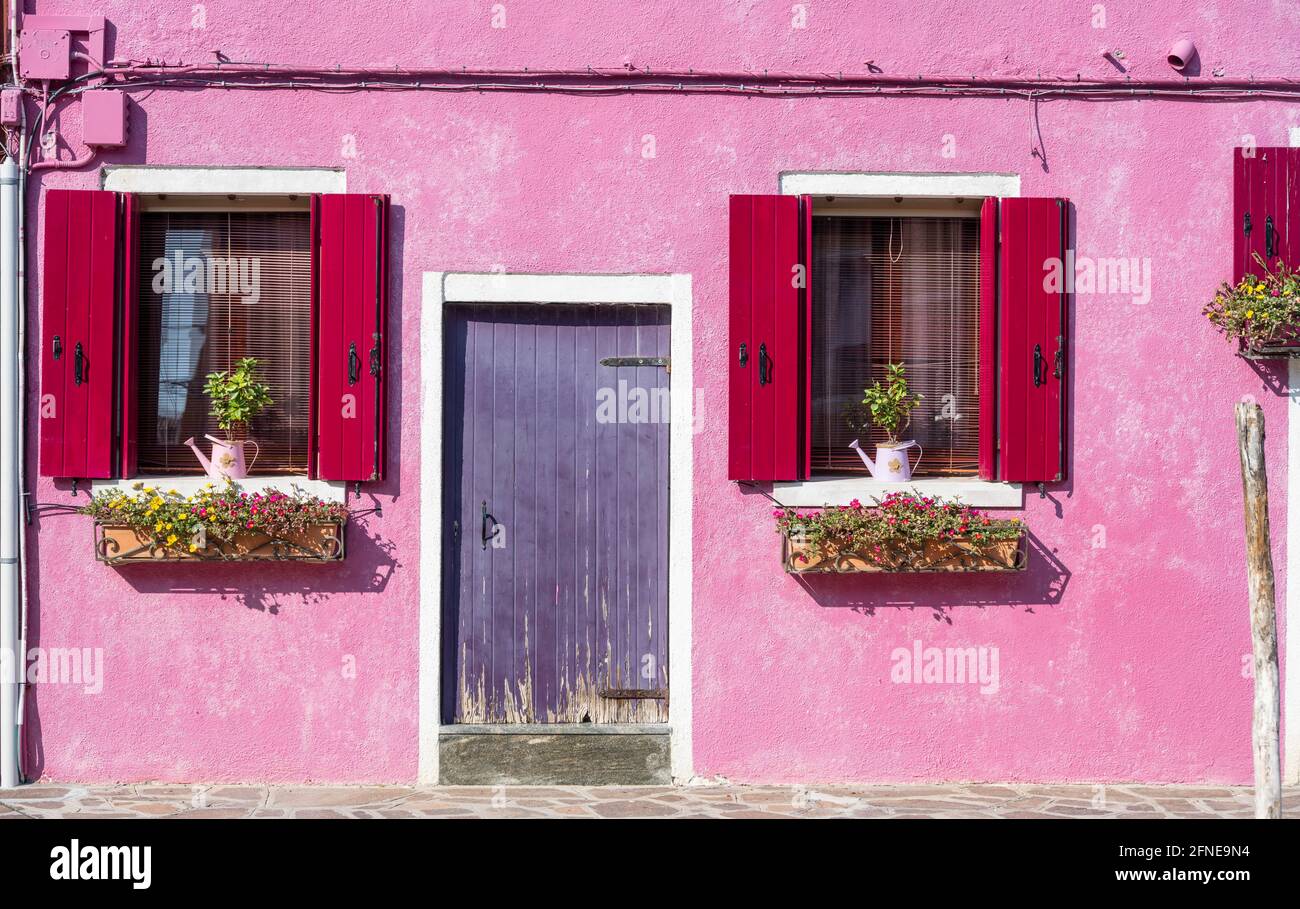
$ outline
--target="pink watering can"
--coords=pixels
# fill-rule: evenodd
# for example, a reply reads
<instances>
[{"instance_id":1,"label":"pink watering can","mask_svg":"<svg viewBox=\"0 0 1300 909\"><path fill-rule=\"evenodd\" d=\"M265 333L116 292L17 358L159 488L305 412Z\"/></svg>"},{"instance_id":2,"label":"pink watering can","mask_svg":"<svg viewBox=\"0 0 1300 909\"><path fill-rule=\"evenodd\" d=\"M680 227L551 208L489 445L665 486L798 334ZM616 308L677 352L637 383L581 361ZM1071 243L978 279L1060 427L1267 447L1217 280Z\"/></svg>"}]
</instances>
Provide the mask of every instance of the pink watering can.
<instances>
[{"instance_id":1,"label":"pink watering can","mask_svg":"<svg viewBox=\"0 0 1300 909\"><path fill-rule=\"evenodd\" d=\"M246 465L244 451L245 442L225 440L206 435L212 444L212 455L210 460L204 456L193 437L187 438L186 443L194 452L207 474L214 479L239 479L246 478L260 451L260 446L253 440L248 443L254 445L255 449L253 460Z\"/></svg>"},{"instance_id":2,"label":"pink watering can","mask_svg":"<svg viewBox=\"0 0 1300 909\"><path fill-rule=\"evenodd\" d=\"M921 446L913 440L900 443L878 445L876 449L876 461L872 461L859 445L859 441L855 439L847 446L856 451L874 479L892 482L905 482L911 479L913 471L919 466L923 452ZM918 448L918 459L914 465L909 463L909 455L907 450L913 447Z\"/></svg>"}]
</instances>

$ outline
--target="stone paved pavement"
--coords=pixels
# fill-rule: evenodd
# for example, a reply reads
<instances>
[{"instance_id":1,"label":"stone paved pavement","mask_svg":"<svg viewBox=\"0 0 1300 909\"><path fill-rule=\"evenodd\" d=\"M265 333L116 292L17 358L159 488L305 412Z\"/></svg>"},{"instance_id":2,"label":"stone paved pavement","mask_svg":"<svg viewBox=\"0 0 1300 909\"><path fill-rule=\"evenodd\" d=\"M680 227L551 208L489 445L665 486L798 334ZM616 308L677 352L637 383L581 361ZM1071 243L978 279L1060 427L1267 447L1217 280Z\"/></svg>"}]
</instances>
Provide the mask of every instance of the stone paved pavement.
<instances>
[{"instance_id":1,"label":"stone paved pavement","mask_svg":"<svg viewBox=\"0 0 1300 909\"><path fill-rule=\"evenodd\" d=\"M876 786L746 786L710 783L678 787L467 787L189 785L139 784L101 785L40 783L0 792L0 820L33 817L123 818L148 817L203 818L295 817L300 818L420 818L822 818L845 817L1039 818L1102 817L1137 818L1250 818L1253 814L1251 789L1240 787L1129 785L1062 785L978 784ZM1300 818L1300 789L1288 789L1284 796L1284 815Z\"/></svg>"}]
</instances>

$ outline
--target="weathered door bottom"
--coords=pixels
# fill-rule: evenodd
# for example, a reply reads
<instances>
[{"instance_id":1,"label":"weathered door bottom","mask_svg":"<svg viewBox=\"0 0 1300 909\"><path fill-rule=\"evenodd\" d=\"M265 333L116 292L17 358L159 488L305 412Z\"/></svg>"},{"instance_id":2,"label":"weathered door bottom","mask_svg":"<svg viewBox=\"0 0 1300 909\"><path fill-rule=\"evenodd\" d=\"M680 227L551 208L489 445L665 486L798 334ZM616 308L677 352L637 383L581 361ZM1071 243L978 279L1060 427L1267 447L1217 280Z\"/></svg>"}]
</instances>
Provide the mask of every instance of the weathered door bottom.
<instances>
[{"instance_id":1,"label":"weathered door bottom","mask_svg":"<svg viewBox=\"0 0 1300 909\"><path fill-rule=\"evenodd\" d=\"M459 725L442 727L439 738L440 770L440 785L665 785L671 782L669 727L583 724L532 724L528 725Z\"/></svg>"}]
</instances>

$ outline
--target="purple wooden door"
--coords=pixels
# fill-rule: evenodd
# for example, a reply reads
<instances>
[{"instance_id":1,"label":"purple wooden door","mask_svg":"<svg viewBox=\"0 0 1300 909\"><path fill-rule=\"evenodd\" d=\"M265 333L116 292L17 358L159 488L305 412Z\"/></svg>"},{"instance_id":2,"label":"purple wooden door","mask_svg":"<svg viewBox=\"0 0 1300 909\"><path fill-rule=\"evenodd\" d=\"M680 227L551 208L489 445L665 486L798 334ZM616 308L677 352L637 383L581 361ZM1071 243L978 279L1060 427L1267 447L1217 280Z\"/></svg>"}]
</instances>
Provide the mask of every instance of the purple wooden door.
<instances>
[{"instance_id":1,"label":"purple wooden door","mask_svg":"<svg viewBox=\"0 0 1300 909\"><path fill-rule=\"evenodd\" d=\"M669 355L669 320L666 306L512 305L449 307L447 319L444 490L443 721L454 723L653 723L667 722L668 410L668 370L654 362Z\"/></svg>"}]
</instances>

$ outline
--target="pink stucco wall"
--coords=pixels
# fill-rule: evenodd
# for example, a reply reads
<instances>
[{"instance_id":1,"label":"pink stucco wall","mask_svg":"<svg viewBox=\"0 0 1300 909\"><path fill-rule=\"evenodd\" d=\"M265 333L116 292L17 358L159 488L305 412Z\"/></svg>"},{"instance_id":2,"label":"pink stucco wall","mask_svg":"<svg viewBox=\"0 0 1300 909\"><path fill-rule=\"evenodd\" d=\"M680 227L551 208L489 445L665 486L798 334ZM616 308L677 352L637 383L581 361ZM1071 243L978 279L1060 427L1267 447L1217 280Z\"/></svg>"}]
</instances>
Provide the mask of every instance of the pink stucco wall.
<instances>
[{"instance_id":1,"label":"pink stucco wall","mask_svg":"<svg viewBox=\"0 0 1300 909\"><path fill-rule=\"evenodd\" d=\"M420 277L424 270L691 273L700 432L694 437L694 770L750 781L978 779L1248 781L1250 683L1241 668L1250 649L1232 403L1253 393L1269 419L1274 540L1285 537L1285 403L1206 326L1198 310L1230 268L1230 150L1245 137L1283 146L1300 108L1283 102L1054 101L1039 108L1047 167L1030 155L1030 106L1023 100L885 98L781 99L704 96L135 91L131 145L98 163L345 166L350 191L392 193L394 209L390 477L375 490L385 515L362 520L344 566L115 571L92 561L89 522L77 516L42 516L30 535L35 644L105 648L105 690L94 697L64 685L38 688L28 720L33 766L51 779L411 781L417 768ZM1076 206L1079 255L1150 258L1153 296L1145 306L1121 296L1080 296L1074 311L1071 478L1045 502L1030 494L1024 514L1044 550L1026 577L815 581L805 586L781 572L768 501L725 482L726 203L729 192L775 192L780 171L1017 172L1025 195L1067 195ZM190 0L36 1L27 12L107 15L117 58L208 60L216 47L233 59L582 69L587 66L859 72L869 59L889 73L1115 75L1099 49L1121 48L1136 75L1168 75L1163 57L1176 36L1194 34L1207 72L1220 65L1229 76L1288 73L1300 27L1284 4L1106 2L1103 29L1091 3L809 1L807 28L792 29L790 0L652 4L506 1L506 29L491 28L492 3L315 0L286 16L284 4L238 0L206 4L206 28L195 28ZM891 652L914 643L998 647L1001 677L995 696L969 686L891 684ZM32 180L30 236L38 237L42 188L98 186L97 168ZM40 480L35 500L69 502L67 490ZM80 113L68 111L64 133L76 143ZM642 157L644 136L655 136L656 157Z\"/></svg>"}]
</instances>

